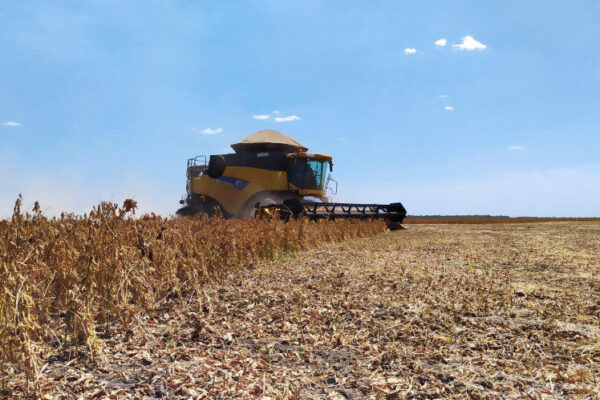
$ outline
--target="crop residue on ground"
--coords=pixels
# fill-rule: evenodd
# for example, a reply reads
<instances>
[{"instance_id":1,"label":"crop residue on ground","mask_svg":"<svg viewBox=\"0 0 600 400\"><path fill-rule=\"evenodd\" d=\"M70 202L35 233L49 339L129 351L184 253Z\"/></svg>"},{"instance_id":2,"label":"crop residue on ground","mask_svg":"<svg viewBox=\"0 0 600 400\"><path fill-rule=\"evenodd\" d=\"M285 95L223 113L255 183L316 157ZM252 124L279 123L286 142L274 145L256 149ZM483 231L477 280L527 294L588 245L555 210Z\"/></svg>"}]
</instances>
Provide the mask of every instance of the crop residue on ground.
<instances>
[{"instance_id":1,"label":"crop residue on ground","mask_svg":"<svg viewBox=\"0 0 600 400\"><path fill-rule=\"evenodd\" d=\"M280 398L352 398L510 397L519 398L570 397L593 398L599 396L600 356L600 224L583 222L552 222L540 224L450 225L412 225L407 230L319 245L290 257L258 263L244 270L229 270L219 281L163 298L125 325L117 320L99 332L103 350L95 358L83 344L68 355L57 343L42 341L42 364L39 381L40 393L48 398L107 397L187 398L191 397ZM4 385L23 393L26 375L14 372Z\"/></svg>"}]
</instances>

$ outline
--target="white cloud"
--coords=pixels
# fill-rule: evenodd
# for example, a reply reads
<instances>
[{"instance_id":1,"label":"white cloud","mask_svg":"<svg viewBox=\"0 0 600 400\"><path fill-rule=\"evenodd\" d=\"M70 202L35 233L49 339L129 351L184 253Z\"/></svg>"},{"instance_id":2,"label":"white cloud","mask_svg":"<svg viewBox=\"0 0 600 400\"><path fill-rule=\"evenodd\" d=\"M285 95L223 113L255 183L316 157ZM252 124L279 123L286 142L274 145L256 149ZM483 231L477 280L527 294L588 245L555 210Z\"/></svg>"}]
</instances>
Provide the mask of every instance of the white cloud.
<instances>
[{"instance_id":1,"label":"white cloud","mask_svg":"<svg viewBox=\"0 0 600 400\"><path fill-rule=\"evenodd\" d=\"M519 151L524 150L524 147L516 145L511 145L513 146L509 146L508 149L516 151Z\"/></svg>"},{"instance_id":2,"label":"white cloud","mask_svg":"<svg viewBox=\"0 0 600 400\"><path fill-rule=\"evenodd\" d=\"M450 106L445 106L445 110L452 111L450 110L454 110L454 107Z\"/></svg>"},{"instance_id":3,"label":"white cloud","mask_svg":"<svg viewBox=\"0 0 600 400\"><path fill-rule=\"evenodd\" d=\"M404 53L408 55L414 54L418 51L414 48L405 48L404 51Z\"/></svg>"},{"instance_id":4,"label":"white cloud","mask_svg":"<svg viewBox=\"0 0 600 400\"><path fill-rule=\"evenodd\" d=\"M338 136L337 138L336 136L336 141L341 142L346 142L347 140L347 138L343 136Z\"/></svg>"},{"instance_id":5,"label":"white cloud","mask_svg":"<svg viewBox=\"0 0 600 400\"><path fill-rule=\"evenodd\" d=\"M436 40L435 43L436 46L440 46L442 47L446 46L447 42L448 41L444 38L443 38Z\"/></svg>"},{"instance_id":6,"label":"white cloud","mask_svg":"<svg viewBox=\"0 0 600 400\"><path fill-rule=\"evenodd\" d=\"M441 94L440 93L439 98L446 98L449 96L446 94Z\"/></svg>"},{"instance_id":7,"label":"white cloud","mask_svg":"<svg viewBox=\"0 0 600 400\"><path fill-rule=\"evenodd\" d=\"M280 116L278 116L274 118L275 122L290 122L298 120L302 119L301 118L295 115L292 115L288 116L284 116L286 117Z\"/></svg>"},{"instance_id":8,"label":"white cloud","mask_svg":"<svg viewBox=\"0 0 600 400\"><path fill-rule=\"evenodd\" d=\"M268 114L263 114L253 115L253 118L259 120L265 120L269 119L273 116L274 121L279 123L282 122L289 122L296 121L301 119L299 116L295 115L284 116L279 110L275 110Z\"/></svg>"},{"instance_id":9,"label":"white cloud","mask_svg":"<svg viewBox=\"0 0 600 400\"><path fill-rule=\"evenodd\" d=\"M221 128L214 128L216 129L210 128L206 128L200 131L201 130L198 128L192 128L193 131L199 131L203 134L210 135L218 134L219 133L223 132L223 129Z\"/></svg>"},{"instance_id":10,"label":"white cloud","mask_svg":"<svg viewBox=\"0 0 600 400\"><path fill-rule=\"evenodd\" d=\"M22 125L18 122L12 121L5 121L7 122L3 122L2 125L8 127L18 127Z\"/></svg>"},{"instance_id":11,"label":"white cloud","mask_svg":"<svg viewBox=\"0 0 600 400\"><path fill-rule=\"evenodd\" d=\"M467 36L463 37L462 39L462 43L458 44L453 44L453 48L460 50L466 50L470 51L475 50L483 50L487 48L488 47L484 44L478 41L468 34Z\"/></svg>"}]
</instances>

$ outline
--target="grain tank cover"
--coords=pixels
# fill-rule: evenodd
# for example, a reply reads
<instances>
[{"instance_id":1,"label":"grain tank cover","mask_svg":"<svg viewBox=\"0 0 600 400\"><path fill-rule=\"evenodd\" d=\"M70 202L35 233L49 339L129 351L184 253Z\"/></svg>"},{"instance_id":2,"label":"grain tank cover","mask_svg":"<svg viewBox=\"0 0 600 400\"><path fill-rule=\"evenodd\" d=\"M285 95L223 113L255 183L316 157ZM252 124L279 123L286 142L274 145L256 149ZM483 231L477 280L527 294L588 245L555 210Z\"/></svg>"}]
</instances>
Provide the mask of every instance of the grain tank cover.
<instances>
[{"instance_id":1,"label":"grain tank cover","mask_svg":"<svg viewBox=\"0 0 600 400\"><path fill-rule=\"evenodd\" d=\"M274 130L261 130L247 137L238 143L232 144L231 146L236 153L245 152L276 151L290 152L307 151L307 148L289 136Z\"/></svg>"}]
</instances>

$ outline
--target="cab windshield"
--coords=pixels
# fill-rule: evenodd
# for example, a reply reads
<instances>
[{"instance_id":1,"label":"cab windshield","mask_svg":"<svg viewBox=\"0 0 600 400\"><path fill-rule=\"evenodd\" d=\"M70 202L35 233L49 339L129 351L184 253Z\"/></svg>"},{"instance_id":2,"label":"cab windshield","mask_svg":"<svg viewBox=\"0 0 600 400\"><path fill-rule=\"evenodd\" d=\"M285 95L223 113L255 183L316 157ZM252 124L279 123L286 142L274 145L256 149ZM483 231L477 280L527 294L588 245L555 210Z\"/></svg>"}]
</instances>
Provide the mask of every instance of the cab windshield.
<instances>
[{"instance_id":1,"label":"cab windshield","mask_svg":"<svg viewBox=\"0 0 600 400\"><path fill-rule=\"evenodd\" d=\"M289 160L288 175L288 179L290 183L299 188L305 190L322 190L326 182L330 167L328 161L315 160L302 158L293 158Z\"/></svg>"}]
</instances>

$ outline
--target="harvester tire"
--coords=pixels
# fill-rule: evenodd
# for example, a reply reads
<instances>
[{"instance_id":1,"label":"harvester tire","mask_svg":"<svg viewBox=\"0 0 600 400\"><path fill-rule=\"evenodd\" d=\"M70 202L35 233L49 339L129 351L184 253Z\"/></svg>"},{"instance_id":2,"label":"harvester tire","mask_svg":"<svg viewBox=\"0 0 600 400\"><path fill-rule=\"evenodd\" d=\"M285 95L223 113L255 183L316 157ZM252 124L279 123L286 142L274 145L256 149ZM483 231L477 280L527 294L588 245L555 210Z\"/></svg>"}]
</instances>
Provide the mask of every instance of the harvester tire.
<instances>
[{"instance_id":1,"label":"harvester tire","mask_svg":"<svg viewBox=\"0 0 600 400\"><path fill-rule=\"evenodd\" d=\"M391 232L392 231L401 230L405 230L406 228L399 222L388 222L388 224L387 225Z\"/></svg>"},{"instance_id":2,"label":"harvester tire","mask_svg":"<svg viewBox=\"0 0 600 400\"><path fill-rule=\"evenodd\" d=\"M183 217L186 217L195 215L198 212L189 206L184 206L176 211L176 214Z\"/></svg>"},{"instance_id":3,"label":"harvester tire","mask_svg":"<svg viewBox=\"0 0 600 400\"><path fill-rule=\"evenodd\" d=\"M176 213L177 215L186 217L190 216L194 216L199 214L203 214L212 217L216 215L222 215L226 218L228 218L226 214L222 209L217 201L211 198L206 196L202 196L202 198L193 198L192 201L185 206L179 209Z\"/></svg>"},{"instance_id":4,"label":"harvester tire","mask_svg":"<svg viewBox=\"0 0 600 400\"><path fill-rule=\"evenodd\" d=\"M263 207L275 205L277 204L272 198L268 197L263 197L265 198L260 198L259 200L252 203L248 203L246 207L248 209L244 210L248 216L248 217L252 218L256 217L257 213L257 207Z\"/></svg>"},{"instance_id":5,"label":"harvester tire","mask_svg":"<svg viewBox=\"0 0 600 400\"><path fill-rule=\"evenodd\" d=\"M246 202L241 208L237 216L237 217L242 218L254 218L256 215L256 207L264 207L281 205L283 203L283 199L281 193L270 191L264 191L256 194L249 198Z\"/></svg>"}]
</instances>

